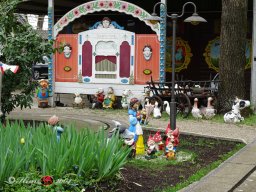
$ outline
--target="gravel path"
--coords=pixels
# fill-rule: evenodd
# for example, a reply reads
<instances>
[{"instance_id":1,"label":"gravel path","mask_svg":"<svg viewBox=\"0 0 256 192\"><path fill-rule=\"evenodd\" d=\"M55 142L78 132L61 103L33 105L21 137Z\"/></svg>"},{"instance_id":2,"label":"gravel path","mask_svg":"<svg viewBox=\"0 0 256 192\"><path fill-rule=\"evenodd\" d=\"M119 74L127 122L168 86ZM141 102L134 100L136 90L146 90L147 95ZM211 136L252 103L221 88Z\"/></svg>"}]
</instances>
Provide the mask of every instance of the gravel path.
<instances>
[{"instance_id":1,"label":"gravel path","mask_svg":"<svg viewBox=\"0 0 256 192\"><path fill-rule=\"evenodd\" d=\"M256 137L256 127L248 126L239 124L237 125L222 123L217 123L210 120L194 120L186 119L182 120L178 119L177 122L177 127L179 127L181 133L198 135L210 137L225 138L233 140L239 140L244 142L248 144L253 141ZM72 116L72 118L78 120L82 120L91 118L96 119L103 120L111 122L112 119L120 121L124 123L128 124L128 119L127 110L93 110L88 108L80 109L75 109L71 107L60 107L43 109L35 107L30 109L16 109L10 113L9 117L12 118L17 117L15 118L27 116L27 118L31 117L39 117L45 120L49 118L51 115L55 114L59 116L60 120L66 116ZM151 119L147 128L156 128L165 129L169 121L163 118L161 119Z\"/></svg>"}]
</instances>

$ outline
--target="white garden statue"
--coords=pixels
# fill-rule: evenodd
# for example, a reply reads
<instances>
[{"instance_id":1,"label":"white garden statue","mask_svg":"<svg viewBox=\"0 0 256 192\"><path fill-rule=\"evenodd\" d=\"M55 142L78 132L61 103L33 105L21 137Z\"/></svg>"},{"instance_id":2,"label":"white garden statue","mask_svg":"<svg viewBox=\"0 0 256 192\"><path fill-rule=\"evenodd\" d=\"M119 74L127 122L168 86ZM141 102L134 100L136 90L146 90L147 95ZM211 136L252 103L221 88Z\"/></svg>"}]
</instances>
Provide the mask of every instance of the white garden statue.
<instances>
[{"instance_id":1,"label":"white garden statue","mask_svg":"<svg viewBox=\"0 0 256 192\"><path fill-rule=\"evenodd\" d=\"M240 111L241 110L245 108L250 106L250 101L246 100L243 100L236 97L236 98L233 104L232 109L231 111L227 112L224 116L224 121L227 123L239 123L239 122L244 120L244 117L241 116Z\"/></svg>"}]
</instances>

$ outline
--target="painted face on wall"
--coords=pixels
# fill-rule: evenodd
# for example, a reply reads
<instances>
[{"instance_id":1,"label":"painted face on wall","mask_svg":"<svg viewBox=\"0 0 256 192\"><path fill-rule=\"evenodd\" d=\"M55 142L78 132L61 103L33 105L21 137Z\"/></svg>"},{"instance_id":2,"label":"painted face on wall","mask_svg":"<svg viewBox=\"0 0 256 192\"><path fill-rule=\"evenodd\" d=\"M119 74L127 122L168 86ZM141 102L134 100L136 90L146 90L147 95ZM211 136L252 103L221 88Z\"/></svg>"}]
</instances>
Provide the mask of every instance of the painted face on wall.
<instances>
[{"instance_id":1,"label":"painted face on wall","mask_svg":"<svg viewBox=\"0 0 256 192\"><path fill-rule=\"evenodd\" d=\"M147 61L151 59L152 53L152 48L149 46L145 46L143 50L143 54L146 61L147 59Z\"/></svg>"},{"instance_id":2,"label":"painted face on wall","mask_svg":"<svg viewBox=\"0 0 256 192\"><path fill-rule=\"evenodd\" d=\"M102 22L103 28L109 28L110 24L110 21L108 20L103 20Z\"/></svg>"},{"instance_id":3,"label":"painted face on wall","mask_svg":"<svg viewBox=\"0 0 256 192\"><path fill-rule=\"evenodd\" d=\"M63 52L65 57L66 58L70 58L71 56L72 49L71 46L67 45L65 45L64 48Z\"/></svg>"}]
</instances>

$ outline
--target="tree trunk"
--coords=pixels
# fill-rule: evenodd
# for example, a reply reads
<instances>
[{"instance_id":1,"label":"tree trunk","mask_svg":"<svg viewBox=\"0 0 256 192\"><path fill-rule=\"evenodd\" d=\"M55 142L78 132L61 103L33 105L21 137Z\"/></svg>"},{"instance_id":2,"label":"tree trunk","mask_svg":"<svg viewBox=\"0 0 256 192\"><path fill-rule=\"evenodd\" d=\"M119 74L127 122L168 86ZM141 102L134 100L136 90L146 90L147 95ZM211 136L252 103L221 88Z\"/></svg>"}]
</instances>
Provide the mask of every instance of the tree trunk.
<instances>
[{"instance_id":1,"label":"tree trunk","mask_svg":"<svg viewBox=\"0 0 256 192\"><path fill-rule=\"evenodd\" d=\"M244 71L246 61L245 54L246 43L247 27L247 0L222 0L221 32L220 41L221 42L220 49L219 73L221 82L220 84L219 91L218 106L219 112L223 112L227 111L231 109L232 102L235 97L244 98L245 94L245 80Z\"/></svg>"}]
</instances>

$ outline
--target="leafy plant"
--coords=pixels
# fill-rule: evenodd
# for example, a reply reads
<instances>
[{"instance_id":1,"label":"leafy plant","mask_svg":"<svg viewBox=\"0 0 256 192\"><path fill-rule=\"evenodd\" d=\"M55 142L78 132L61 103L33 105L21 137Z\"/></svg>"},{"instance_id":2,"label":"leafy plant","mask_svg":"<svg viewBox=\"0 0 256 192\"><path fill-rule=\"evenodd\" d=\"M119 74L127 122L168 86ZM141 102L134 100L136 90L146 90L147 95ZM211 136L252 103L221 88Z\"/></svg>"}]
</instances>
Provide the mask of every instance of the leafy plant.
<instances>
[{"instance_id":1,"label":"leafy plant","mask_svg":"<svg viewBox=\"0 0 256 192\"><path fill-rule=\"evenodd\" d=\"M0 126L0 137L2 145L0 149L0 183L4 183L10 176L17 178L22 177L31 172L37 172L37 179L46 175L52 176L55 180L62 179L69 174L75 176L71 180L77 180L78 184L86 185L102 181L113 178L125 164L130 151L129 147L124 147L122 142L119 138L118 134L114 135L109 141L103 129L96 133L87 129L83 129L78 132L72 127L67 127L61 137L60 142L57 141L56 132L50 127L44 124L41 124L36 127L32 127L29 125L25 126L23 122L8 123L8 121L4 129L1 123Z\"/></svg>"},{"instance_id":2,"label":"leafy plant","mask_svg":"<svg viewBox=\"0 0 256 192\"><path fill-rule=\"evenodd\" d=\"M14 13L16 5L22 1L20 0L6 0L0 2L0 44L3 48L0 50L2 54L0 59L1 61L10 65L18 65L20 70L15 74L11 73L10 71L6 71L3 77L1 101L2 105L1 110L4 113L0 120L3 122L7 114L11 112L15 107L29 107L32 105L32 101L33 91L35 87L35 84L32 80L32 71L31 69L33 64L41 60L43 55L48 56L54 51L52 46L52 42L45 41L37 33L28 23L20 23L17 17Z\"/></svg>"}]
</instances>

